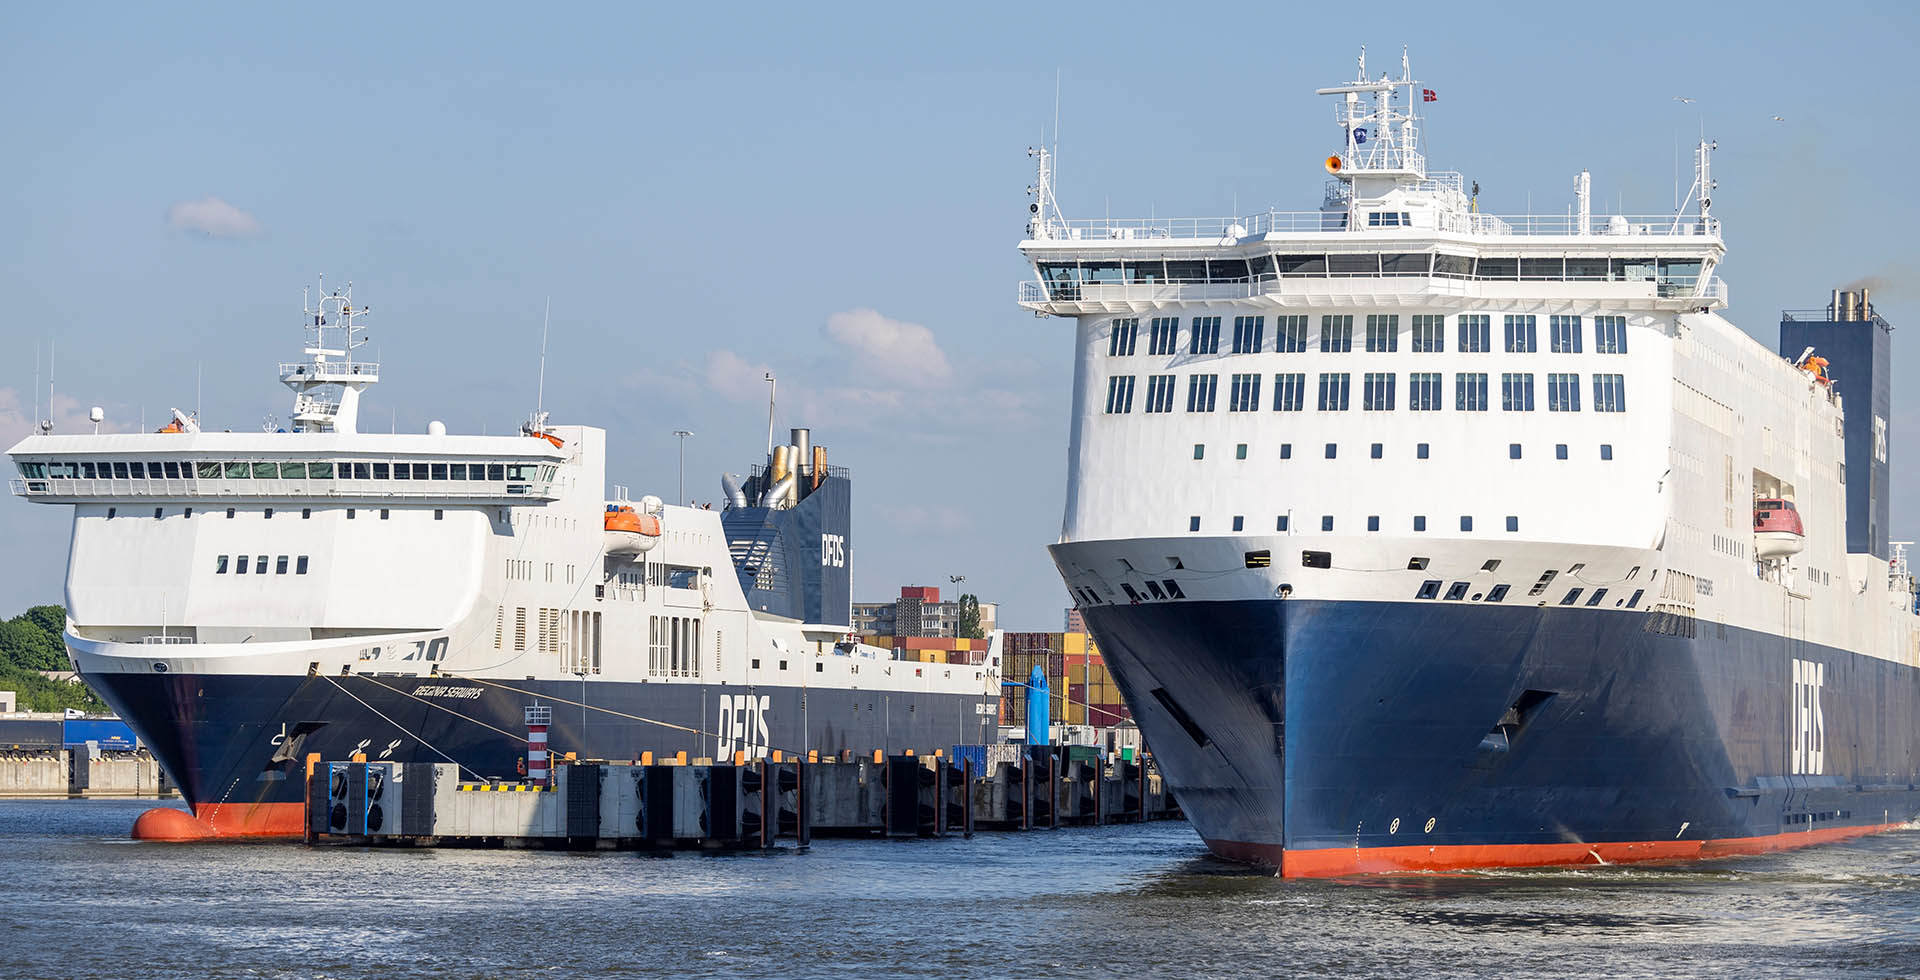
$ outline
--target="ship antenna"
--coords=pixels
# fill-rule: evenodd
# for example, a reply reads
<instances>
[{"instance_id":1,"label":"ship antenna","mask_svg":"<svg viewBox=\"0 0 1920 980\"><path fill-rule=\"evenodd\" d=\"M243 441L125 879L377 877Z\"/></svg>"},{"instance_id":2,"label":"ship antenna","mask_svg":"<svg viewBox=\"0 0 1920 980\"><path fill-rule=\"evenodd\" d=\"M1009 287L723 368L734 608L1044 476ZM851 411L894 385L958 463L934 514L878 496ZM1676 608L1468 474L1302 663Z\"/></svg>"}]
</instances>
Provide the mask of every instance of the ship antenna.
<instances>
[{"instance_id":1,"label":"ship antenna","mask_svg":"<svg viewBox=\"0 0 1920 980\"><path fill-rule=\"evenodd\" d=\"M544 372L546 360L550 319L550 297L547 297L543 316L543 326L541 352L539 364L536 401L535 426L536 432L545 427L545 414L543 409L544 393Z\"/></svg>"}]
</instances>

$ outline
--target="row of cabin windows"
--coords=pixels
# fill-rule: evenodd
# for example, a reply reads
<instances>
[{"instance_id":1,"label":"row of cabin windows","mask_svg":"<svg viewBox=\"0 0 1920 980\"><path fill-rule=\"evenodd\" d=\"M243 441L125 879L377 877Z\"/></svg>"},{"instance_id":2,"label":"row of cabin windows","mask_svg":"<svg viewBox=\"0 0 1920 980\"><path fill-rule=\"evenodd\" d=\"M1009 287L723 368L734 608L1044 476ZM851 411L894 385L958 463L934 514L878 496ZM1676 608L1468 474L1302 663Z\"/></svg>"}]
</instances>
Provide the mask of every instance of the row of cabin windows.
<instances>
[{"instance_id":1,"label":"row of cabin windows","mask_svg":"<svg viewBox=\"0 0 1920 980\"><path fill-rule=\"evenodd\" d=\"M1431 458L1429 442L1416 443L1415 454L1417 459L1426 460ZM1600 444L1598 448L1600 460L1611 461L1614 457L1612 444ZM1249 458L1249 443L1238 443L1235 448L1235 460L1245 460ZM1384 443L1370 443L1370 459L1384 459ZM1556 460L1569 460L1569 444L1555 444ZM1326 459L1338 459L1338 443L1325 443L1324 454ZM1522 444L1513 443L1508 446L1510 459L1523 459ZM1291 443L1281 443L1278 459L1289 460L1293 457ZM1204 460L1206 447L1203 442L1193 446L1193 460Z\"/></svg>"},{"instance_id":2,"label":"row of cabin windows","mask_svg":"<svg viewBox=\"0 0 1920 980\"><path fill-rule=\"evenodd\" d=\"M1467 599L1470 587L1467 581L1455 581L1441 594L1442 580L1424 580L1416 592L1415 599L1442 599L1446 601L1457 601ZM1587 596L1584 607L1599 607L1608 595L1609 589L1601 586L1588 594L1584 588L1573 588L1562 597L1559 604L1566 607L1579 604L1583 594ZM1498 603L1504 600L1510 591L1510 585L1502 583L1492 586L1485 594L1485 601ZM1645 589L1636 589L1628 599L1615 598L1614 607L1637 608L1645 593ZM1483 597L1476 592L1471 598L1476 602Z\"/></svg>"},{"instance_id":3,"label":"row of cabin windows","mask_svg":"<svg viewBox=\"0 0 1920 980\"><path fill-rule=\"evenodd\" d=\"M1426 515L1413 515L1411 520L1412 532L1423 533L1428 530L1428 519ZM1277 516L1275 531L1280 532L1291 532L1291 514ZM1320 532L1331 533L1335 531L1335 518L1331 515L1322 515L1320 519ZM1471 533L1474 529L1474 517L1462 514L1459 518L1459 531ZM1377 515L1366 516L1366 531L1371 532L1381 532L1381 518ZM1510 533L1519 533L1519 518L1513 514L1505 517L1505 530ZM1245 515L1236 515L1231 518L1231 531L1240 532L1245 530ZM1189 533L1199 533L1202 529L1202 516L1194 515L1189 518Z\"/></svg>"},{"instance_id":4,"label":"row of cabin windows","mask_svg":"<svg viewBox=\"0 0 1920 980\"><path fill-rule=\"evenodd\" d=\"M1432 277L1500 281L1658 282L1664 285L1691 286L1699 280L1702 262L1694 258L1475 257L1423 252L1419 253L1373 253L1260 255L1247 258L1186 259L1151 259L1039 263L1037 272L1054 298L1075 299L1079 286L1166 283L1244 282L1279 278Z\"/></svg>"},{"instance_id":5,"label":"row of cabin windows","mask_svg":"<svg viewBox=\"0 0 1920 980\"><path fill-rule=\"evenodd\" d=\"M31 479L267 479L294 480L317 479L479 481L533 480L538 464L466 463L398 463L363 461L310 461L288 462L242 461L154 461L130 460L122 461L83 461L21 462L22 474Z\"/></svg>"},{"instance_id":6,"label":"row of cabin windows","mask_svg":"<svg viewBox=\"0 0 1920 980\"><path fill-rule=\"evenodd\" d=\"M250 563L255 574L264 575L269 574L269 555L259 555L252 558L245 554L232 556L222 555L216 556L215 574L229 574L244 575L249 573ZM272 574L287 575L291 567L293 575L307 575L309 570L309 556L296 556L280 555L273 560L271 568Z\"/></svg>"},{"instance_id":7,"label":"row of cabin windows","mask_svg":"<svg viewBox=\"0 0 1920 980\"><path fill-rule=\"evenodd\" d=\"M1354 349L1355 315L1322 315L1318 332L1310 340L1307 315L1274 316L1274 344L1267 345L1265 315L1233 317L1229 353L1303 353L1315 347L1323 353L1347 353ZM1368 314L1363 317L1361 341L1367 352L1397 352L1402 334L1399 314ZM1492 317L1488 314L1455 315L1455 350L1464 353L1492 352ZM1411 315L1407 344L1413 353L1441 353L1446 351L1446 315ZM1587 318L1574 315L1548 315L1548 351L1555 353L1582 353ZM1503 315L1501 339L1503 351L1511 353L1537 353L1539 318L1535 315ZM1223 316L1190 317L1185 352L1190 356L1220 354ZM1592 319L1593 353L1627 354L1626 319L1621 316L1596 316ZM1179 353L1179 317L1151 317L1148 322L1148 355L1165 356ZM1108 356L1132 356L1137 352L1141 318L1131 317L1110 320Z\"/></svg>"},{"instance_id":8,"label":"row of cabin windows","mask_svg":"<svg viewBox=\"0 0 1920 980\"><path fill-rule=\"evenodd\" d=\"M1406 376L1406 409L1413 411L1439 411L1445 407L1447 387L1443 373L1413 371ZM1452 377L1453 410L1478 412L1489 410L1490 373L1461 371ZM1398 403L1398 374L1391 372L1362 373L1360 406L1363 411L1394 411ZM1353 374L1345 372L1320 372L1313 402L1319 411L1348 411L1352 404ZM1577 412L1582 410L1582 385L1579 373L1547 373L1545 383L1548 412ZM1501 410L1528 413L1535 410L1535 374L1528 372L1509 372L1500 374ZM1308 402L1309 387L1306 373L1273 374L1271 410L1289 412L1303 411ZM1598 373L1591 375L1591 411L1613 413L1626 411L1624 374ZM1263 375L1256 373L1230 374L1226 402L1228 412L1261 411ZM1219 374L1194 374L1187 377L1185 405L1189 413L1214 412L1218 404ZM1148 375L1143 402L1144 414L1173 413L1177 375ZM1134 410L1136 378L1130 375L1110 375L1105 405L1105 414L1129 414Z\"/></svg>"},{"instance_id":9,"label":"row of cabin windows","mask_svg":"<svg viewBox=\"0 0 1920 980\"><path fill-rule=\"evenodd\" d=\"M357 508L345 508L345 519L354 520L357 516ZM275 515L275 508L269 507L263 509L262 514L264 519L272 519ZM108 507L105 515L107 519L116 519L118 507ZM156 519L163 519L165 515L165 508L155 507L152 516ZM237 515L237 508L229 507L225 509L225 518L234 519ZM312 519L312 508L302 508L300 512L301 519ZM381 508L379 512L379 519L387 521L390 517L390 509ZM185 507L182 511L182 516L189 519L194 516L194 507ZM444 520L444 509L433 510L434 520Z\"/></svg>"}]
</instances>

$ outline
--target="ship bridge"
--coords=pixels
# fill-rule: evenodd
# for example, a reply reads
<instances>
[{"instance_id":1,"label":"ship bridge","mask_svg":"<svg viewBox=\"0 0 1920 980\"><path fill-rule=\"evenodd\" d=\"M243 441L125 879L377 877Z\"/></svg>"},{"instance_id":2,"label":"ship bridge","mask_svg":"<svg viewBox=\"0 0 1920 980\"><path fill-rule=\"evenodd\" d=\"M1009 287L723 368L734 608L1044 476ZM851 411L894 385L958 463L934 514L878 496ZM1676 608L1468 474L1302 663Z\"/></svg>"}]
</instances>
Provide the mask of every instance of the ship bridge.
<instances>
[{"instance_id":1,"label":"ship bridge","mask_svg":"<svg viewBox=\"0 0 1920 980\"><path fill-rule=\"evenodd\" d=\"M1725 252L1719 220L1711 212L1710 142L1696 147L1694 185L1680 209L1668 214L1593 214L1588 173L1574 177L1572 206L1561 214L1492 215L1477 210L1478 187L1454 172L1429 173L1420 147L1418 101L1431 95L1412 76L1403 52L1401 77L1368 80L1363 50L1355 81L1317 91L1335 97L1341 144L1321 164L1330 178L1318 211L1276 211L1226 217L1068 220L1062 216L1054 196L1050 153L1032 149L1038 170L1022 252L1034 263L1036 278L1019 284L1019 305L1042 315L1126 314L1186 303L1230 302L1293 308L1340 303L1460 308L1487 302L1598 300L1623 311L1690 312L1725 307L1727 286L1712 273Z\"/></svg>"},{"instance_id":2,"label":"ship bridge","mask_svg":"<svg viewBox=\"0 0 1920 980\"><path fill-rule=\"evenodd\" d=\"M47 503L137 503L143 501L376 501L429 500L452 504L545 503L556 499L555 474L573 454L543 438L519 436L454 436L429 434L201 433L38 435L24 439L9 451L20 474L9 482L12 494Z\"/></svg>"}]
</instances>

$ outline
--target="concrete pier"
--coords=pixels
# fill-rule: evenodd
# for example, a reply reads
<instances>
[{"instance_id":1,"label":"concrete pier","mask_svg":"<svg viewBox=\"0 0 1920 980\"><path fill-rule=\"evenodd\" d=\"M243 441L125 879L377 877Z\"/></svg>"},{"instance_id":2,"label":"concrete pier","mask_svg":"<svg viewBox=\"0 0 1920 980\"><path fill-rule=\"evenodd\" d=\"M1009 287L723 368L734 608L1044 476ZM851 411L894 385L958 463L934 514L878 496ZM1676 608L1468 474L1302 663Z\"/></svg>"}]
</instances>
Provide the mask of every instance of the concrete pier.
<instances>
[{"instance_id":1,"label":"concrete pier","mask_svg":"<svg viewBox=\"0 0 1920 980\"><path fill-rule=\"evenodd\" d=\"M156 759L144 751L90 753L84 749L41 749L37 750L0 750L0 797L155 797L175 794Z\"/></svg>"},{"instance_id":2,"label":"concrete pier","mask_svg":"<svg viewBox=\"0 0 1920 980\"><path fill-rule=\"evenodd\" d=\"M447 764L308 761L307 839L311 842L437 846L491 846L590 849L683 848L767 848L784 838L804 846L813 836L870 837L971 836L974 830L1024 830L1181 818L1177 805L1149 764L1111 757L1075 758L1056 748L989 764L992 772L975 772L975 759L902 756L808 762L760 760L729 765L562 762L553 767L551 785L463 781L458 766Z\"/></svg>"}]
</instances>

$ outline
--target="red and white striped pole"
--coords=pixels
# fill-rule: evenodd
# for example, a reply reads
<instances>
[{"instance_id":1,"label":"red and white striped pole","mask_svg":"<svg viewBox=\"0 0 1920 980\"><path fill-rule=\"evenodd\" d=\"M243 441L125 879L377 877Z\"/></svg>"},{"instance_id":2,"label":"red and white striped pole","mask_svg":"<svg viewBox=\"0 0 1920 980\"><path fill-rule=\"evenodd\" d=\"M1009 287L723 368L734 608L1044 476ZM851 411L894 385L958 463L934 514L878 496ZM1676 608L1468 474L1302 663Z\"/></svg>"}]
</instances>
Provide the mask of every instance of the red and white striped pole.
<instances>
[{"instance_id":1,"label":"red and white striped pole","mask_svg":"<svg viewBox=\"0 0 1920 980\"><path fill-rule=\"evenodd\" d=\"M543 705L531 705L524 709L528 732L527 763L527 781L536 786L547 786L549 775L548 729L552 719L552 707Z\"/></svg>"}]
</instances>

